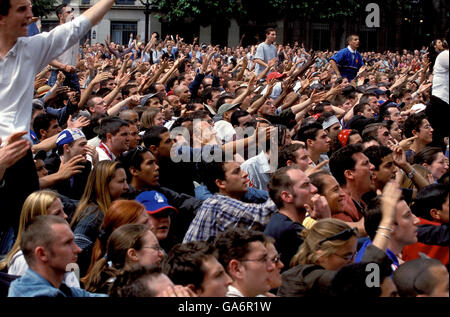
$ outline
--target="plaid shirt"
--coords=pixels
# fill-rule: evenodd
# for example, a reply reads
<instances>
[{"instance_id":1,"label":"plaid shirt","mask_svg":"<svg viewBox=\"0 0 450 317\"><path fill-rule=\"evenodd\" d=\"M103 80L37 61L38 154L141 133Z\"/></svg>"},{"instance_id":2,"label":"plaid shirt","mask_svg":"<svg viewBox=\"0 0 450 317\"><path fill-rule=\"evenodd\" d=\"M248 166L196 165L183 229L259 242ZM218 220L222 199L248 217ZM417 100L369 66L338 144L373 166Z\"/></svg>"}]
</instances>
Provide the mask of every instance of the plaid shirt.
<instances>
[{"instance_id":1,"label":"plaid shirt","mask_svg":"<svg viewBox=\"0 0 450 317\"><path fill-rule=\"evenodd\" d=\"M194 241L206 241L231 226L235 227L239 225L243 225L250 229L255 225L261 225L265 227L273 213L277 212L277 207L270 198L265 202L261 204L247 203L216 193L205 201L199 209L188 230L184 238L183 243Z\"/></svg>"}]
</instances>

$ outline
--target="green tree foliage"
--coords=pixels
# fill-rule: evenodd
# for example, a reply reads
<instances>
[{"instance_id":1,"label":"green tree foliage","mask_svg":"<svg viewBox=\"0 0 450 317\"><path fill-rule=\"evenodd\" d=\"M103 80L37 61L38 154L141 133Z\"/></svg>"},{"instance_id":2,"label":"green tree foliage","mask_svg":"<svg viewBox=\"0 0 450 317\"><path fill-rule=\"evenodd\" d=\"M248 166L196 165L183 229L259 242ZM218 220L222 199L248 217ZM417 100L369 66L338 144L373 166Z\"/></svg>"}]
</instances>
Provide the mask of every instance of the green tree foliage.
<instances>
[{"instance_id":1,"label":"green tree foliage","mask_svg":"<svg viewBox=\"0 0 450 317\"><path fill-rule=\"evenodd\" d=\"M32 4L33 8L32 8L34 16L43 17L45 17L53 11L56 4L56 0L31 0Z\"/></svg>"},{"instance_id":2,"label":"green tree foliage","mask_svg":"<svg viewBox=\"0 0 450 317\"><path fill-rule=\"evenodd\" d=\"M221 20L234 18L240 21L254 21L258 23L262 23L273 22L284 17L300 17L309 18L332 19L338 17L350 16L356 12L361 8L361 2L354 0L271 0L164 0L160 0L156 4L160 12L165 15L167 21L172 22L183 20L184 18L188 17L204 25L210 24L218 19Z\"/></svg>"}]
</instances>

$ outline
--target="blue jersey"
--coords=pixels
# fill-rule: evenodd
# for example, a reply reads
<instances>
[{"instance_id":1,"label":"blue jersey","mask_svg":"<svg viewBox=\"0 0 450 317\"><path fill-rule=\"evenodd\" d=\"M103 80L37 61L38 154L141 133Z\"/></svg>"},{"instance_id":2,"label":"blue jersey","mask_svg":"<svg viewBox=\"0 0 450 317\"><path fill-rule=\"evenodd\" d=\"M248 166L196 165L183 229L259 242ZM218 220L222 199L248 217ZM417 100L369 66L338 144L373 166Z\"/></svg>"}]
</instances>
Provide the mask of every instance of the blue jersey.
<instances>
[{"instance_id":1,"label":"blue jersey","mask_svg":"<svg viewBox=\"0 0 450 317\"><path fill-rule=\"evenodd\" d=\"M335 61L341 74L341 76L346 78L350 81L356 77L358 71L364 64L363 59L360 53L356 51L353 54L348 48L344 48L330 58Z\"/></svg>"}]
</instances>

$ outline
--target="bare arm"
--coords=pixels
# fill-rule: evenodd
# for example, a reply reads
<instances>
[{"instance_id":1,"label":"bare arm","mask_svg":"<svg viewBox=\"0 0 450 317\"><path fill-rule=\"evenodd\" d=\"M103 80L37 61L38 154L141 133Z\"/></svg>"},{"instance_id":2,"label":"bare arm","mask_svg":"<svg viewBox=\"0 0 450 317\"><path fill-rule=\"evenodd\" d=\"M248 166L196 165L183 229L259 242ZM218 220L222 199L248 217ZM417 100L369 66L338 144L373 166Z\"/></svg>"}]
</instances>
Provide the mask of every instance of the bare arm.
<instances>
[{"instance_id":1,"label":"bare arm","mask_svg":"<svg viewBox=\"0 0 450 317\"><path fill-rule=\"evenodd\" d=\"M88 18L92 25L96 25L110 9L113 5L115 2L115 0L101 0L84 12L83 15Z\"/></svg>"}]
</instances>

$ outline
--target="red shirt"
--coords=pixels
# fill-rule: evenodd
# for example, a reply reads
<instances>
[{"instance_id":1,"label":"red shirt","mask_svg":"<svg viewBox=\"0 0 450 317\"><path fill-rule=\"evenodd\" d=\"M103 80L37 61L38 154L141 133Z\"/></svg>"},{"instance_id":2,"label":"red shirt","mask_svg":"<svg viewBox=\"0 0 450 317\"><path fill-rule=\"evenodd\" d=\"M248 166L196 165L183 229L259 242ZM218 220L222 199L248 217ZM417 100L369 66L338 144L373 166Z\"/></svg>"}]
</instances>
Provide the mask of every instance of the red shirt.
<instances>
[{"instance_id":1,"label":"red shirt","mask_svg":"<svg viewBox=\"0 0 450 317\"><path fill-rule=\"evenodd\" d=\"M422 252L432 258L439 260L446 266L449 264L449 246L428 245L418 242L417 243L404 247L402 254L402 260L407 261L412 260L420 257L418 252ZM420 225L425 224L429 224L437 226L440 226L440 223L432 221L427 220L419 217Z\"/></svg>"}]
</instances>

